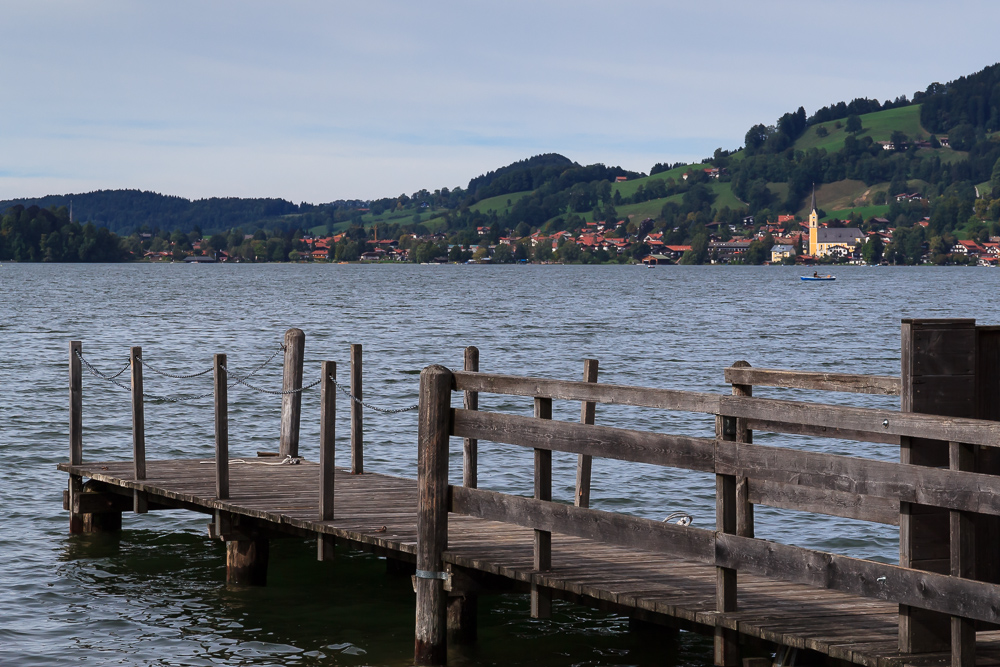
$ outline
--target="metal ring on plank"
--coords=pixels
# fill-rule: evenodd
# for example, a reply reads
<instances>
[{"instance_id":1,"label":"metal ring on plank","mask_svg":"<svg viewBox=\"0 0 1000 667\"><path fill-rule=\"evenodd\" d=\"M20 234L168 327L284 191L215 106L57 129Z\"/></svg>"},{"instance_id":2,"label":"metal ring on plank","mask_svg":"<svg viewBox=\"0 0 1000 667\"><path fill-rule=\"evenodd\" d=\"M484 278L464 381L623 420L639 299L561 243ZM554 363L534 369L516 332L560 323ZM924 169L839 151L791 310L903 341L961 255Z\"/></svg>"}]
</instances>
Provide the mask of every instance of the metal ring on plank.
<instances>
[{"instance_id":1,"label":"metal ring on plank","mask_svg":"<svg viewBox=\"0 0 1000 667\"><path fill-rule=\"evenodd\" d=\"M416 578L429 579L435 579L446 580L450 577L447 572L439 572L416 569L415 574Z\"/></svg>"}]
</instances>

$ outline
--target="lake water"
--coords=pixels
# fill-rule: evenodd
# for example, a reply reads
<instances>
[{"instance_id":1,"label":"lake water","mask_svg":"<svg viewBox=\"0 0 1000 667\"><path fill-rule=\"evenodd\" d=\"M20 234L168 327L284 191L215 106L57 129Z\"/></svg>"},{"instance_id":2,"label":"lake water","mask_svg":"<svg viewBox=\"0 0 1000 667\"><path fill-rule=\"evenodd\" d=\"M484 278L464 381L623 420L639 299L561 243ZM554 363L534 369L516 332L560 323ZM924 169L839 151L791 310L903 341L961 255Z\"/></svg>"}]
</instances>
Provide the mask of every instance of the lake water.
<instances>
[{"instance_id":1,"label":"lake water","mask_svg":"<svg viewBox=\"0 0 1000 667\"><path fill-rule=\"evenodd\" d=\"M144 358L161 370L187 374L210 367L213 353L226 352L233 371L247 371L273 354L289 326L306 331L306 382L319 377L319 360L335 360L346 378L349 343L364 344L366 400L389 409L415 404L419 369L433 362L459 369L465 345L480 347L482 370L577 380L585 358L599 358L601 382L728 393L722 369L740 358L753 366L898 375L900 318L973 317L983 323L998 324L995 302L1000 271L971 268L837 268L835 283L803 283L796 267L692 267L220 265L6 265L0 266L0 557L0 664L243 665L406 665L412 657L413 596L408 577L386 576L383 562L372 556L341 551L335 563L316 563L313 543L279 540L272 547L268 586L257 590L225 587L223 545L207 538L204 516L175 511L126 517L120 536L69 536L60 497L67 478L54 467L67 459L67 341L81 339L85 358L106 372L123 368L131 345L142 345ZM481 598L479 644L452 651L453 664L631 665L644 664L710 665L711 643L688 633L665 645L638 641L621 617L558 603L552 620L531 621L525 596L504 595ZM714 527L714 481L709 476L599 460L594 465L593 506L657 518L679 509L693 514L696 526ZM757 535L815 548L892 561L897 556L897 529L844 520L757 508ZM208 457L213 450L211 398L187 404L148 404L146 411L148 458ZM130 458L129 394L88 374L84 378L84 458L90 460ZM366 470L415 477L415 412L382 416L366 414ZM231 452L236 456L276 448L280 401L242 388L231 390ZM480 487L525 494L531 490L531 452L485 443L481 445ZM711 418L599 405L597 422L694 435L712 435ZM760 436L755 441L893 460L899 453L888 446ZM146 374L147 392L185 396L211 391L210 376L181 381ZM318 395L304 395L301 454L317 458ZM556 454L554 494L571 499L575 460ZM483 396L481 406L530 416L531 400ZM895 408L898 398L828 394L829 402ZM254 378L263 388L280 388L280 356ZM579 405L556 403L555 418L578 420ZM755 394L806 400L803 392L760 389ZM459 443L455 442L452 475L460 479ZM339 416L338 433L348 433L346 409Z\"/></svg>"}]
</instances>

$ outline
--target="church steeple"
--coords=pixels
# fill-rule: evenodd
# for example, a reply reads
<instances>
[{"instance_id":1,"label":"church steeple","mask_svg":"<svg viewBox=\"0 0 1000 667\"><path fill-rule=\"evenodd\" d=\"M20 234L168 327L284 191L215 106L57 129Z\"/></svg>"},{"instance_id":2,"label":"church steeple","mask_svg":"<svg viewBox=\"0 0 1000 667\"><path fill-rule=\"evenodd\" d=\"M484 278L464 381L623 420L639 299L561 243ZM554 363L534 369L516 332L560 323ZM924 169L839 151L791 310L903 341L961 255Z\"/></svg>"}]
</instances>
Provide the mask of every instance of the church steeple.
<instances>
[{"instance_id":1,"label":"church steeple","mask_svg":"<svg viewBox=\"0 0 1000 667\"><path fill-rule=\"evenodd\" d=\"M815 185L814 183L811 202L811 211L809 215L809 221L808 225L809 233L809 254L815 257L818 250L818 211L816 202Z\"/></svg>"},{"instance_id":2,"label":"church steeple","mask_svg":"<svg viewBox=\"0 0 1000 667\"><path fill-rule=\"evenodd\" d=\"M816 197L815 188L815 183L813 183L811 203L811 212L817 211Z\"/></svg>"}]
</instances>

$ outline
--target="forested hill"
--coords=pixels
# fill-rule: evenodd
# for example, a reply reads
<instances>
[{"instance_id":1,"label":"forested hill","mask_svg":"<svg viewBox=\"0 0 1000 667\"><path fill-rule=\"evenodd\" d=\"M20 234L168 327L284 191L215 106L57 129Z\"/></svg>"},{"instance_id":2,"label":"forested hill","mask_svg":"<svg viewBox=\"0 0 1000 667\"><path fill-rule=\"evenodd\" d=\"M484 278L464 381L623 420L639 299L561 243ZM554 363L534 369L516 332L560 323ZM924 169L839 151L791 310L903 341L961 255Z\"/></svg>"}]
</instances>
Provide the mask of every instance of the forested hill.
<instances>
[{"instance_id":1,"label":"forested hill","mask_svg":"<svg viewBox=\"0 0 1000 667\"><path fill-rule=\"evenodd\" d=\"M275 218L300 212L299 206L282 199L211 198L192 201L184 198L137 190L101 190L87 193L45 196L41 198L0 201L0 213L15 205L48 209L73 206L73 220L88 221L118 234L128 233L142 229L152 230L156 229L190 231L194 229L217 230L244 226L253 231L258 221L270 219L273 226Z\"/></svg>"}]
</instances>

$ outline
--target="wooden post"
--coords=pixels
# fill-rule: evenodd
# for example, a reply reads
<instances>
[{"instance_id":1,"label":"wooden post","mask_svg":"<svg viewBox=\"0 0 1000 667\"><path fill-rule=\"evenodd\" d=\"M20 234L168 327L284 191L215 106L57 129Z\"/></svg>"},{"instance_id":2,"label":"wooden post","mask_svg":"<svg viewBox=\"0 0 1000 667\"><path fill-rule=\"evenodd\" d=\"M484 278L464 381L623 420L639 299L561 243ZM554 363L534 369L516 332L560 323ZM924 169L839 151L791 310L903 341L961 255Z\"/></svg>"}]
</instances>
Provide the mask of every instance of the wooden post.
<instances>
[{"instance_id":1,"label":"wooden post","mask_svg":"<svg viewBox=\"0 0 1000 667\"><path fill-rule=\"evenodd\" d=\"M447 595L444 589L444 572L442 556L447 546L448 512L448 468L452 373L442 366L432 365L422 370L420 382L418 441L418 486L417 553L415 582L416 596L416 618L414 659L416 665L445 665L447 656Z\"/></svg>"},{"instance_id":2,"label":"wooden post","mask_svg":"<svg viewBox=\"0 0 1000 667\"><path fill-rule=\"evenodd\" d=\"M977 405L976 418L1000 422L1000 326L977 326L977 348L976 389ZM976 580L1000 584L1000 559L995 557L1000 550L1000 517L981 514L975 516L976 532ZM976 448L975 472L1000 476L1000 449L980 446ZM981 630L989 629L984 623L977 627ZM999 626L989 626L990 630Z\"/></svg>"},{"instance_id":3,"label":"wooden post","mask_svg":"<svg viewBox=\"0 0 1000 667\"><path fill-rule=\"evenodd\" d=\"M448 642L452 644L468 644L476 642L478 627L478 595L474 593L465 593L461 595L449 596L447 612L447 628Z\"/></svg>"},{"instance_id":4,"label":"wooden post","mask_svg":"<svg viewBox=\"0 0 1000 667\"><path fill-rule=\"evenodd\" d=\"M281 457L291 456L298 457L299 431L301 412L301 392L283 394L282 403L279 453ZM289 392L302 388L305 334L301 329L291 328L286 331L284 342L285 347L282 391Z\"/></svg>"},{"instance_id":5,"label":"wooden post","mask_svg":"<svg viewBox=\"0 0 1000 667\"><path fill-rule=\"evenodd\" d=\"M136 481L146 480L145 434L144 429L144 406L142 362L142 352L140 346L132 346L130 350L132 426L133 444L134 477ZM148 512L148 504L145 494L137 490L133 494L133 511L139 515Z\"/></svg>"},{"instance_id":6,"label":"wooden post","mask_svg":"<svg viewBox=\"0 0 1000 667\"><path fill-rule=\"evenodd\" d=\"M716 475L716 509L717 531L753 538L753 518L752 507L748 499L749 488L747 479L728 475ZM714 635L714 664L720 667L728 667L739 664L739 640L737 632L717 625ZM716 588L716 604L718 612L734 612L738 610L737 589L737 570L718 566ZM723 417L717 419L717 437L723 440L747 443L752 443L752 432L747 427L747 419ZM752 396L752 386L734 384L731 392L736 396ZM732 367L750 367L749 362L737 360Z\"/></svg>"},{"instance_id":7,"label":"wooden post","mask_svg":"<svg viewBox=\"0 0 1000 667\"><path fill-rule=\"evenodd\" d=\"M976 417L976 356L977 352L975 319L950 319L928 320L904 319L901 324L901 411L956 417ZM950 523L948 510L911 503L900 502L900 566L946 574L951 571L948 527ZM947 651L951 643L951 621L948 615L900 604L899 623L899 651L906 653ZM901 463L940 467L949 466L949 446L946 442L904 437L901 441Z\"/></svg>"},{"instance_id":8,"label":"wooden post","mask_svg":"<svg viewBox=\"0 0 1000 667\"><path fill-rule=\"evenodd\" d=\"M972 579L976 579L975 561L976 557L974 513L953 510L949 512L950 518L950 576ZM951 667L976 667L976 621L958 616L951 616ZM971 471L975 468L975 454L973 446L956 442L949 442L949 469Z\"/></svg>"},{"instance_id":9,"label":"wooden post","mask_svg":"<svg viewBox=\"0 0 1000 667\"><path fill-rule=\"evenodd\" d=\"M534 449L534 498L541 500L552 501L552 450ZM547 531L534 530L533 567L537 573L551 570L551 533ZM532 618L549 618L551 614L551 590L532 583L530 594L530 614ZM534 402L534 417L541 419L552 419L552 398L535 397Z\"/></svg>"},{"instance_id":10,"label":"wooden post","mask_svg":"<svg viewBox=\"0 0 1000 667\"><path fill-rule=\"evenodd\" d=\"M466 438L463 441L463 485L468 488L478 488L478 439ZM473 346L465 347L464 362L464 371L479 372L479 349ZM468 410L478 410L478 392L466 391L464 395L464 408Z\"/></svg>"},{"instance_id":11,"label":"wooden post","mask_svg":"<svg viewBox=\"0 0 1000 667\"><path fill-rule=\"evenodd\" d=\"M319 521L330 521L334 520L335 484L335 428L336 406L336 363L332 361L323 361L321 375L320 458ZM333 556L334 539L332 535L319 534L317 542L317 560L332 560Z\"/></svg>"},{"instance_id":12,"label":"wooden post","mask_svg":"<svg viewBox=\"0 0 1000 667\"><path fill-rule=\"evenodd\" d=\"M364 474L363 455L363 410L358 401L362 400L362 344L350 344L350 391L353 398L350 405L351 425L351 474Z\"/></svg>"},{"instance_id":13,"label":"wooden post","mask_svg":"<svg viewBox=\"0 0 1000 667\"><path fill-rule=\"evenodd\" d=\"M69 346L69 464L79 466L82 462L82 363L79 355L82 354L82 343L78 341L70 341ZM82 478L78 475L71 475L68 484L70 507L70 534L78 534L84 532L84 515L72 511L74 496L83 492L83 485Z\"/></svg>"},{"instance_id":14,"label":"wooden post","mask_svg":"<svg viewBox=\"0 0 1000 667\"><path fill-rule=\"evenodd\" d=\"M576 483L574 503L577 507L589 508L590 500L592 469L592 455L578 454ZM598 359L584 359L583 382L596 382L598 375ZM596 402L583 402L581 406L581 423L593 425L595 422Z\"/></svg>"},{"instance_id":15,"label":"wooden post","mask_svg":"<svg viewBox=\"0 0 1000 667\"><path fill-rule=\"evenodd\" d=\"M229 498L228 406L227 375L225 368L227 363L225 354L215 354L214 359L214 369L215 399L214 403L215 429L216 487L216 497L221 500Z\"/></svg>"},{"instance_id":16,"label":"wooden post","mask_svg":"<svg viewBox=\"0 0 1000 667\"><path fill-rule=\"evenodd\" d=\"M267 571L269 556L269 540L233 540L226 542L227 560L227 583L231 584L261 586L266 585Z\"/></svg>"}]
</instances>

